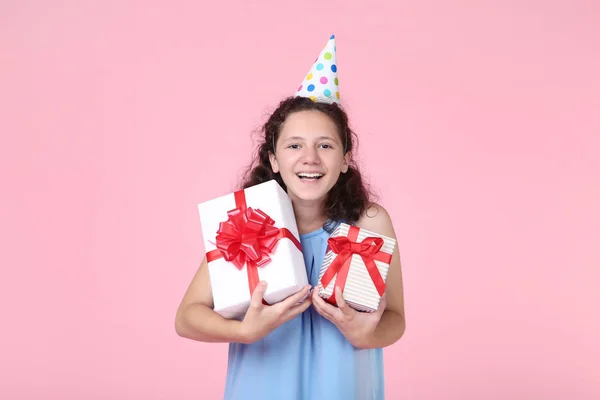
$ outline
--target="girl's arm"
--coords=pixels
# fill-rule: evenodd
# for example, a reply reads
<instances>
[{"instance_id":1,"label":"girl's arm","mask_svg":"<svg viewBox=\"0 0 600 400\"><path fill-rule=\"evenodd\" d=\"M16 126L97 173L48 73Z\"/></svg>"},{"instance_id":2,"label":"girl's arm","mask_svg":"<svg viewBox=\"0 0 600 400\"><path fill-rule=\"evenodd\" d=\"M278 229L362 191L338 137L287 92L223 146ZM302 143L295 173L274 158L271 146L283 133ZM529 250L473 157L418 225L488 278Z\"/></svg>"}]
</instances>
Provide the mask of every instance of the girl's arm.
<instances>
[{"instance_id":1,"label":"girl's arm","mask_svg":"<svg viewBox=\"0 0 600 400\"><path fill-rule=\"evenodd\" d=\"M386 281L385 302L385 308L381 317L372 335L359 347L368 348L379 348L388 346L399 340L403 335L406 328L403 283L399 247L400 243L398 243L392 255L392 260L389 267ZM391 218L386 209L377 204L373 204L366 211L356 225L360 227L392 238L397 239Z\"/></svg>"},{"instance_id":2,"label":"girl's arm","mask_svg":"<svg viewBox=\"0 0 600 400\"><path fill-rule=\"evenodd\" d=\"M208 265L205 257L190 284L177 310L175 322L175 327L177 334L183 337L198 341L207 342L238 342L245 343L246 341L243 334L241 322L236 320L229 320L212 310L214 306L210 282L208 272Z\"/></svg>"}]
</instances>

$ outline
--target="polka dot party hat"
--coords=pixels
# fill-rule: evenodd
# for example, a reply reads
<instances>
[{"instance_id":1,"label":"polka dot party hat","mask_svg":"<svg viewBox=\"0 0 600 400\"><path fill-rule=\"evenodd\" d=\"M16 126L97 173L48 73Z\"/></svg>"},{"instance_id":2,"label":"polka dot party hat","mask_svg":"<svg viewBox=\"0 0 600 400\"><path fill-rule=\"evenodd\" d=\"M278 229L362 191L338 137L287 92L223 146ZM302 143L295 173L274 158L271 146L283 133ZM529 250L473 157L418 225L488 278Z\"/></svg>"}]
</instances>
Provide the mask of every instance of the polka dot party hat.
<instances>
[{"instance_id":1,"label":"polka dot party hat","mask_svg":"<svg viewBox=\"0 0 600 400\"><path fill-rule=\"evenodd\" d=\"M296 91L295 96L306 97L311 99L315 102L338 103L340 98L338 83L336 55L335 35L332 35L301 84Z\"/></svg>"}]
</instances>

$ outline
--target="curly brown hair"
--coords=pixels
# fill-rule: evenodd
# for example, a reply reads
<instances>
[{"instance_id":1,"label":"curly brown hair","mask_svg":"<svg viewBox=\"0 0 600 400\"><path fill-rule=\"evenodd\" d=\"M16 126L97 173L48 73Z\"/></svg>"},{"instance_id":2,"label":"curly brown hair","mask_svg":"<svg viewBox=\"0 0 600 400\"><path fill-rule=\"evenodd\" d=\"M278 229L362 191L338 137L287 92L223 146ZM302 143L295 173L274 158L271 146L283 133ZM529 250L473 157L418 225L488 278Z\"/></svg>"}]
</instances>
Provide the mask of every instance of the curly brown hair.
<instances>
[{"instance_id":1,"label":"curly brown hair","mask_svg":"<svg viewBox=\"0 0 600 400\"><path fill-rule=\"evenodd\" d=\"M279 173L274 173L270 165L269 153L274 153L279 134L284 122L289 115L295 112L307 110L317 110L329 116L335 124L345 148L345 153L356 149L358 139L350 127L347 113L339 105L318 102L302 97L288 97L281 101L277 107L260 130L261 137L252 161L243 175L241 187L244 189L270 180L275 179L283 189L288 191ZM353 156L350 161L348 171L340 175L338 180L328 194L324 210L328 221L325 228L337 221L343 221L350 224L355 223L369 206L373 195L361 174Z\"/></svg>"}]
</instances>

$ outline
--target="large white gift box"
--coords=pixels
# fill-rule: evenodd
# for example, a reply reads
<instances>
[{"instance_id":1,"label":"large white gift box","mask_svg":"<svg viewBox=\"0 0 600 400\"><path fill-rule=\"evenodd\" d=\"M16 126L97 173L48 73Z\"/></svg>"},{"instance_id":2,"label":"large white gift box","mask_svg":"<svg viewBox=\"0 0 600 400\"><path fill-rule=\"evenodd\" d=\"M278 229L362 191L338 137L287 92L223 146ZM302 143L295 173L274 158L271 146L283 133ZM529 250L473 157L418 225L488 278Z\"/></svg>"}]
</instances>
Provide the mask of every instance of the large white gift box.
<instances>
[{"instance_id":1,"label":"large white gift box","mask_svg":"<svg viewBox=\"0 0 600 400\"><path fill-rule=\"evenodd\" d=\"M397 242L394 238L388 237L347 224L341 223L332 233L328 241L328 247L320 271L318 289L318 294L332 304L336 304L334 288L338 285L342 290L344 300L348 305L357 310L367 312L372 312L378 309L382 295L384 295L389 267Z\"/></svg>"},{"instance_id":2,"label":"large white gift box","mask_svg":"<svg viewBox=\"0 0 600 400\"><path fill-rule=\"evenodd\" d=\"M258 283L263 280L268 283L264 299L269 304L274 304L301 290L308 282L296 221L290 198L274 179L266 182L198 204L202 232L206 255L215 311L228 319L242 319L250 304L251 294Z\"/></svg>"}]
</instances>

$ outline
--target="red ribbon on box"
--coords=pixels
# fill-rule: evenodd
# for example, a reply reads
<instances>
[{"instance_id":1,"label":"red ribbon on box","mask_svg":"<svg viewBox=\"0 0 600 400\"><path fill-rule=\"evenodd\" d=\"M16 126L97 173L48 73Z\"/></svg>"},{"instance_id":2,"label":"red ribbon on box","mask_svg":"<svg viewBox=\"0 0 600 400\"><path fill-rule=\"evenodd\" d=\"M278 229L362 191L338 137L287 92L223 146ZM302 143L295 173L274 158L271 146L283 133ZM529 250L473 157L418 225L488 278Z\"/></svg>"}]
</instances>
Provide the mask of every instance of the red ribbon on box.
<instances>
[{"instance_id":1,"label":"red ribbon on box","mask_svg":"<svg viewBox=\"0 0 600 400\"><path fill-rule=\"evenodd\" d=\"M320 282L325 289L337 273L337 276L332 294L326 301L334 305L336 304L335 291L335 287L339 287L343 291L345 286L353 254L360 255L371 278L380 296L384 293L386 286L384 281L375 263L375 260L384 262L389 264L392 258L391 254L380 251L384 243L383 239L379 237L368 237L357 243L358 234L361 229L355 226L350 226L348 236L338 236L329 238L328 241L329 248L337 255L323 275Z\"/></svg>"},{"instance_id":2,"label":"red ribbon on box","mask_svg":"<svg viewBox=\"0 0 600 400\"><path fill-rule=\"evenodd\" d=\"M274 220L261 210L247 207L244 190L234 192L236 208L227 212L229 219L220 223L216 238L216 245L217 249L207 252L206 256L208 262L223 258L240 270L246 265L250 292L252 294L259 282L258 268L263 266L271 261L270 255L280 239L287 238L301 251L301 244L287 228L276 228Z\"/></svg>"}]
</instances>

